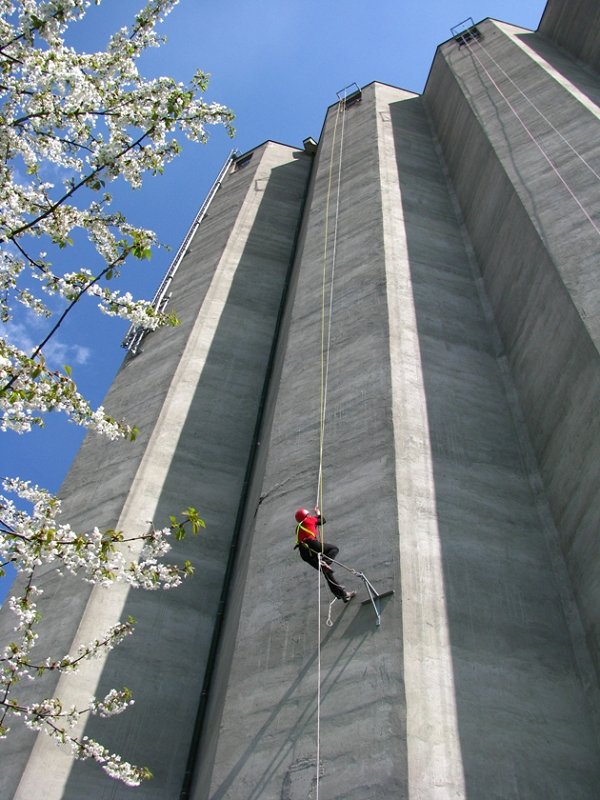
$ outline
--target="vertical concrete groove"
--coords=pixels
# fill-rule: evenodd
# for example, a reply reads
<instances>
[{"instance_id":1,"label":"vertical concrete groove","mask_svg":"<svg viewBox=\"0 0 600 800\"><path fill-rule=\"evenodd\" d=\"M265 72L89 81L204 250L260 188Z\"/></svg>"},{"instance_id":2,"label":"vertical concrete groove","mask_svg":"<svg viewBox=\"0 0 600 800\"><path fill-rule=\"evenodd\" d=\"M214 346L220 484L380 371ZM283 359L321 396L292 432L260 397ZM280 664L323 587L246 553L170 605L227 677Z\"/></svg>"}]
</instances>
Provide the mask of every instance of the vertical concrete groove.
<instances>
[{"instance_id":1,"label":"vertical concrete groove","mask_svg":"<svg viewBox=\"0 0 600 800\"><path fill-rule=\"evenodd\" d=\"M215 623L211 639L205 674L180 795L181 800L188 800L191 794L197 761L203 757L200 745L205 724L208 700L218 660L218 654L227 614L227 599L231 592L232 579L242 580L242 573L236 571L239 544L243 529L244 518L248 516L254 517L256 509L249 508L249 500L256 499L249 496L249 489L256 467L261 437L267 433L264 429L266 404L269 393L273 391L272 381L278 349L283 345L280 339L283 319L295 262L297 245L303 218L303 213L310 180L309 176L301 205L291 248L289 262L281 296L281 301L277 316L254 429L234 526L229 554Z\"/></svg>"},{"instance_id":2,"label":"vertical concrete groove","mask_svg":"<svg viewBox=\"0 0 600 800\"><path fill-rule=\"evenodd\" d=\"M521 37L525 30L501 21L494 20L493 24L509 38L511 42L530 58L532 62L542 67L547 74L551 77L580 103L582 107L588 111L593 115L600 119L600 108L580 89L539 53L537 53L523 41Z\"/></svg>"},{"instance_id":3,"label":"vertical concrete groove","mask_svg":"<svg viewBox=\"0 0 600 800\"><path fill-rule=\"evenodd\" d=\"M427 523L415 524L418 517L417 496L422 508L436 509L430 437L416 317L412 292L408 250L392 124L385 97L391 90L378 86L378 142L380 153L381 191L390 348L392 421L396 460L395 468L399 538L404 654L404 674L407 722L408 798L431 798L443 785L454 799L466 797L457 717L441 549L435 515ZM435 633L425 640L419 632L427 625ZM412 409L411 419L401 418L406 408ZM434 773L426 768L435 761Z\"/></svg>"},{"instance_id":4,"label":"vertical concrete groove","mask_svg":"<svg viewBox=\"0 0 600 800\"><path fill-rule=\"evenodd\" d=\"M573 166L563 152L549 154L552 150L547 133L531 133L511 104L487 83L490 79L482 77L481 68L468 50L473 69L465 66L453 46L444 46L440 59L433 62L432 75L443 60L447 69L446 79L453 83L445 91L452 94L456 104L464 104L477 123L468 134L474 164L483 160L478 150L483 146L489 148L488 163L481 165L481 174L486 176L476 191L481 194L489 181L499 195L498 179L491 176L491 168L500 169L504 178L534 229L547 256L553 263L557 277L564 288L565 296L589 332L596 348L600 352L600 333L594 309L595 285L581 280L583 273L575 280L564 250L567 243L573 246L578 239L582 257L588 257L587 249L597 250L598 228L594 217L599 215L595 212L597 179L588 172L587 163L583 171L590 180L583 180L580 174L569 175L569 185L563 176L573 172ZM557 127L565 129L571 122L561 107L570 101L569 113L580 115L577 133L585 132L588 141L595 136L600 115L600 106L575 85L573 75L564 75L530 45L521 40L519 36L530 32L488 19L483 30L504 40L503 58L507 59L509 46L526 59L532 75L529 82L522 78L522 63L518 81L519 91L526 95L543 79L544 90L555 92L556 102L552 107ZM453 140L459 127L442 129L434 126L446 151L453 149L451 170L464 186L470 168L469 157ZM433 120L434 111L439 119L450 112L431 91L429 114ZM489 257L483 250L482 230L472 237L476 257L485 264ZM463 208L468 227L474 220L473 210ZM535 110L527 125L535 128L540 118ZM531 138L524 142L519 134L521 124ZM560 226L554 216L554 208L561 203ZM458 119L456 109L451 110L455 122L463 125L466 134L466 122ZM491 51L497 43L491 38L486 47ZM458 152L462 162L457 175L456 162ZM575 161L579 160L579 150L572 146ZM493 231L487 230L487 241L493 241ZM457 189L457 194L464 203L465 196ZM510 128L515 121L519 130Z\"/></svg>"}]
</instances>

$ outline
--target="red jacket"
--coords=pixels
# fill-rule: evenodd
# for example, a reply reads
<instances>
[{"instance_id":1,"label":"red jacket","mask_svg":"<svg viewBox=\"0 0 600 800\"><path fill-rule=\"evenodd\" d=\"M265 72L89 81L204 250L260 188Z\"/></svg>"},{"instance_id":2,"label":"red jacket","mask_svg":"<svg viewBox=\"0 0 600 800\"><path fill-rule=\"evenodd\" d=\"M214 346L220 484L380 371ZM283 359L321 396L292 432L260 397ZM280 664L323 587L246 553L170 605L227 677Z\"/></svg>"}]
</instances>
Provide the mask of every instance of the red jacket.
<instances>
[{"instance_id":1,"label":"red jacket","mask_svg":"<svg viewBox=\"0 0 600 800\"><path fill-rule=\"evenodd\" d=\"M297 543L301 543L306 539L319 539L319 533L316 527L324 522L320 516L314 516L308 515L302 522L297 524L296 531Z\"/></svg>"}]
</instances>

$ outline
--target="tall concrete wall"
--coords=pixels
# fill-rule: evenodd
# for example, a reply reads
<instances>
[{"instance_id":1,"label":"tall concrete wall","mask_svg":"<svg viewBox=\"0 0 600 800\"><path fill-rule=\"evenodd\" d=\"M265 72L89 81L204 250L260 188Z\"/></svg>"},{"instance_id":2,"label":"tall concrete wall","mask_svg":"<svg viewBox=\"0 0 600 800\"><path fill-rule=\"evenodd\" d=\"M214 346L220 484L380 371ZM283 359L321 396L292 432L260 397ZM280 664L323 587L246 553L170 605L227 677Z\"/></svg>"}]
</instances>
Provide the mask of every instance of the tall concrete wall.
<instances>
[{"instance_id":1,"label":"tall concrete wall","mask_svg":"<svg viewBox=\"0 0 600 800\"><path fill-rule=\"evenodd\" d=\"M155 772L155 779L135 792L145 800L302 800L314 797L317 769L322 800L553 799L592 800L598 796L600 757L597 734L598 596L598 381L597 184L581 156L598 170L598 80L553 42L548 27L558 4L550 2L544 37L489 20L479 25L484 38L470 50L451 42L439 47L424 97L374 82L344 111L336 104L328 110L316 157L270 142L256 149L247 165L227 176L177 275L172 303L183 326L146 338L142 355L126 360L106 400L111 410L143 424L137 444L112 446L88 438L63 488L66 516L82 527L98 521L132 531L194 502L208 522L207 535L178 545L176 557L196 562L196 577L174 593L87 592L46 575L45 591L62 615L48 632L65 650L128 613L139 619L138 633L70 690L70 699L127 682L138 700L131 712L86 731ZM322 501L326 538L339 545L341 562L362 570L385 597L379 628L359 577L337 568L337 577L360 594L349 605L333 604L331 629L324 626L330 598L294 549L294 508L315 503L318 480L323 283L335 251ZM128 797L131 791L104 778L92 764L72 764L44 740L12 739L11 768L0 771L0 796L27 798L107 799ZM320 676L320 763L317 767L317 672ZM522 93L532 100L577 152L551 129Z\"/></svg>"},{"instance_id":2,"label":"tall concrete wall","mask_svg":"<svg viewBox=\"0 0 600 800\"><path fill-rule=\"evenodd\" d=\"M600 165L600 110L589 94L578 88L591 82L591 75L564 58L536 35L489 20L480 26L484 38L468 48L449 43L439 48L424 96L438 136L478 260L547 493L583 621L587 643L596 666L596 685L600 677L600 584L598 580L600 512L600 416L596 410L600 386L600 288L598 282L598 247L600 240L600 209L596 198Z\"/></svg>"},{"instance_id":3,"label":"tall concrete wall","mask_svg":"<svg viewBox=\"0 0 600 800\"><path fill-rule=\"evenodd\" d=\"M132 689L137 703L126 716L85 727L87 732L134 763L152 765L154 779L142 790L144 798L177 798L181 791L213 634L221 612L221 598L240 505L244 498L247 471L270 358L312 160L305 152L268 142L256 150L246 166L227 174L207 217L198 230L173 283L171 306L183 321L179 327L145 338L141 355L127 358L105 401L113 414L135 421L142 430L136 444L116 445L88 436L61 491L66 519L83 528L94 523L118 527L128 535L146 527L150 518L160 525L188 504L196 505L207 522L207 535L177 544L173 557L178 561L189 558L197 568L195 578L176 591L152 593L119 589L86 591L48 571L43 587L52 604L47 612L46 639L39 648L68 652L130 614L138 620L136 633L102 662L93 662L80 679L71 678L57 689L67 704L124 684ZM1 769L0 796L8 798L116 798L129 796L131 790L107 779L94 764L78 762L75 766L46 737L13 743L11 769Z\"/></svg>"},{"instance_id":4,"label":"tall concrete wall","mask_svg":"<svg viewBox=\"0 0 600 800\"><path fill-rule=\"evenodd\" d=\"M345 114L324 460L326 537L341 546L340 561L364 570L381 592L393 588L396 595L385 600L382 626L377 628L369 605L334 606L334 627L321 632L320 796L330 798L545 797L594 798L600 783L600 762L593 722L566 619L564 582L543 503L532 488L510 379L460 215L457 211L421 97L374 83ZM335 224L333 200L327 204L331 150L341 146L336 106L328 114L321 140L297 263L295 291L280 352L281 378L274 387L273 416L261 434L261 447L268 447L261 502L248 510L253 545L238 565L235 609L227 619L211 704L198 754L193 800L304 798L314 796L316 776L318 617L326 618L328 595L318 608L316 574L293 553L293 508L314 502L317 481L322 253ZM361 582L337 569L350 588L361 590ZM333 196L337 197L337 153L334 161Z\"/></svg>"},{"instance_id":5,"label":"tall concrete wall","mask_svg":"<svg viewBox=\"0 0 600 800\"><path fill-rule=\"evenodd\" d=\"M340 199L337 258L329 381L323 511L330 520L325 531L341 548L342 561L366 568L374 584L390 589L398 586L398 523L395 508L394 446L390 411L389 332L386 308L385 260L383 251L374 90L348 111L345 121L336 118L337 108L330 110L321 140L301 252L296 265L296 283L272 428L260 437L268 452L262 502L256 515L237 638L230 663L219 665L219 676L228 675L214 771L201 748L198 760L200 772L192 797L307 798L315 775L315 715L318 617L331 598L323 598L323 609L317 607L318 574L305 566L293 548L293 511L298 505L314 503L319 455L319 403L322 284L325 218L333 231L337 198L335 183L328 201L331 150L335 146L333 172L336 176L342 123L345 122L343 189ZM403 795L406 779L406 747L399 596L388 605L389 621L375 637L373 612L357 604L335 611L336 625L322 636L323 718L329 721L322 734L329 750L323 759L322 796L346 798ZM374 754L380 753L377 778L372 768ZM382 734L386 739L385 753L379 748ZM235 624L230 624L227 636L235 636ZM349 588L358 589L357 580L349 580Z\"/></svg>"},{"instance_id":6,"label":"tall concrete wall","mask_svg":"<svg viewBox=\"0 0 600 800\"><path fill-rule=\"evenodd\" d=\"M596 72L600 72L600 8L595 0L548 0L538 31L543 35L573 56L579 61L593 68Z\"/></svg>"}]
</instances>

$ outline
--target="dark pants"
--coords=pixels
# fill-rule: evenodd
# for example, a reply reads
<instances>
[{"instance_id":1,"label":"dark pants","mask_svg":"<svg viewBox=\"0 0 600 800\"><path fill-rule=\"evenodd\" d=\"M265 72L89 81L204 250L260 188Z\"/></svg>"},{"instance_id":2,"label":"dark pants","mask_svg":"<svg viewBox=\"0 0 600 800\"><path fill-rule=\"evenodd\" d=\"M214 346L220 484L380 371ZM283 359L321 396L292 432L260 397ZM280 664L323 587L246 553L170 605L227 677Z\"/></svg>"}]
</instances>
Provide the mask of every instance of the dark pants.
<instances>
[{"instance_id":1,"label":"dark pants","mask_svg":"<svg viewBox=\"0 0 600 800\"><path fill-rule=\"evenodd\" d=\"M319 561L318 554L322 553L322 561L326 566L330 563L329 559L335 559L339 551L335 545L323 543L315 539L308 539L301 543L298 548L302 559L316 569L319 569ZM345 588L337 582L331 568L323 569L323 565L321 570L333 595L339 599L343 599L346 593Z\"/></svg>"}]
</instances>

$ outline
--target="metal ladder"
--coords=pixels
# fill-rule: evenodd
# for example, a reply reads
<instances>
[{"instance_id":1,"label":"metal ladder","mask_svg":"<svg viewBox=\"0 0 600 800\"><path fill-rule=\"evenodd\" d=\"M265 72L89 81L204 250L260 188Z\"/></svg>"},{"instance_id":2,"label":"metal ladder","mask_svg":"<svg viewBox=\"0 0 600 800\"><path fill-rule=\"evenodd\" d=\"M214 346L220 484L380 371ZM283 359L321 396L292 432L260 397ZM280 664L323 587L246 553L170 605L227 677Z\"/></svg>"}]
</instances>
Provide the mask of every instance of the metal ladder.
<instances>
[{"instance_id":1,"label":"metal ladder","mask_svg":"<svg viewBox=\"0 0 600 800\"><path fill-rule=\"evenodd\" d=\"M158 312L163 312L171 296L168 292L171 283L181 263L189 245L199 226L203 220L213 199L221 185L224 178L235 159L236 151L232 150L226 159L218 175L201 206L165 274L151 302L152 308ZM129 351L134 356L139 352L141 343L148 330L132 324L122 342L121 346Z\"/></svg>"}]
</instances>

